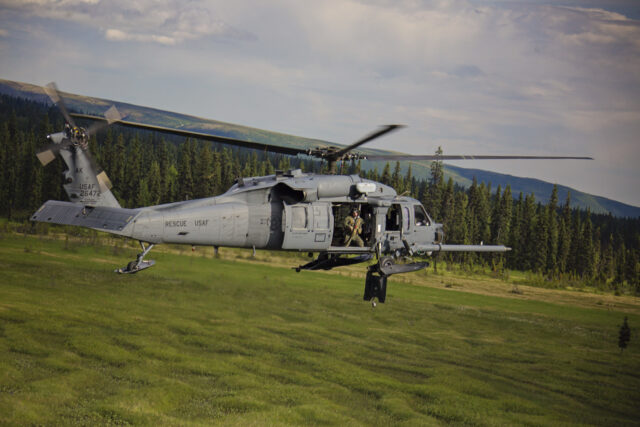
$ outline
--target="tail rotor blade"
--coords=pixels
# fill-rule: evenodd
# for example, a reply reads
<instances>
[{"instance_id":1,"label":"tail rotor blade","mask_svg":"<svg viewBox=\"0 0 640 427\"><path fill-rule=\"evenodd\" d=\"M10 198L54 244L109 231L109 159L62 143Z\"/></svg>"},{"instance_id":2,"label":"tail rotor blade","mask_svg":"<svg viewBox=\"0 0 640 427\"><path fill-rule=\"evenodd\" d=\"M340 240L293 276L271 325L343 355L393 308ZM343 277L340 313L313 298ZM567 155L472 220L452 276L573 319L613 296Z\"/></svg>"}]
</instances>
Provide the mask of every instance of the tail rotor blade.
<instances>
[{"instance_id":1,"label":"tail rotor blade","mask_svg":"<svg viewBox=\"0 0 640 427\"><path fill-rule=\"evenodd\" d=\"M53 142L48 144L40 149L36 154L42 165L45 166L55 159L55 157L59 154L60 150L69 146L70 144L68 140L58 143Z\"/></svg>"},{"instance_id":2,"label":"tail rotor blade","mask_svg":"<svg viewBox=\"0 0 640 427\"><path fill-rule=\"evenodd\" d=\"M43 166L45 166L55 159L57 152L58 151L54 151L55 149L56 148L51 146L56 144L50 144L50 145L39 151L35 154Z\"/></svg>"},{"instance_id":3,"label":"tail rotor blade","mask_svg":"<svg viewBox=\"0 0 640 427\"><path fill-rule=\"evenodd\" d=\"M56 82L52 82L43 87L45 92L50 98L54 104L56 104L61 111L67 123L74 127L76 126L75 123L70 115L55 83Z\"/></svg>"}]
</instances>

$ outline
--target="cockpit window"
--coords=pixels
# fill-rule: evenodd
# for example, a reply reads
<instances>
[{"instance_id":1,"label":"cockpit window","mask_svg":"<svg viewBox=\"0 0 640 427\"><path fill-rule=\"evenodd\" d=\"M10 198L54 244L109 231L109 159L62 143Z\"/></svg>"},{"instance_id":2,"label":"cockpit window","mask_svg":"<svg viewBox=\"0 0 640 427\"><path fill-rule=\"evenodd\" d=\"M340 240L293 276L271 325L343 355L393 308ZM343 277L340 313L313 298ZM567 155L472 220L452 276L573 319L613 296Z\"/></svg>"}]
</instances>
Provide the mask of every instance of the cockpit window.
<instances>
[{"instance_id":1,"label":"cockpit window","mask_svg":"<svg viewBox=\"0 0 640 427\"><path fill-rule=\"evenodd\" d=\"M418 226L425 226L429 225L429 220L427 215L424 209L421 205L414 205L414 211L415 225Z\"/></svg>"}]
</instances>

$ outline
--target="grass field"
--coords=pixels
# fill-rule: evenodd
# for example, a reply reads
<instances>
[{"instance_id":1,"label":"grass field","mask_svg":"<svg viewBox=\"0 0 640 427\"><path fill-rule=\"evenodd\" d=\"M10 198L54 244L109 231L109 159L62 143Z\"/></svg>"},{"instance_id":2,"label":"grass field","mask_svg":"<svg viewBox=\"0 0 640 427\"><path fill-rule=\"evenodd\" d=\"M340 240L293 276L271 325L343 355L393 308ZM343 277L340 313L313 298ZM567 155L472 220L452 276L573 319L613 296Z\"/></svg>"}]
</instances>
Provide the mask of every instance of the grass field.
<instances>
[{"instance_id":1,"label":"grass field","mask_svg":"<svg viewBox=\"0 0 640 427\"><path fill-rule=\"evenodd\" d=\"M112 270L125 264L137 251L133 248L5 234L0 237L0 424L174 424L276 425L280 424L401 425L458 424L481 425L638 425L640 421L640 339L635 331L640 322L640 305L637 298L529 288L520 295L510 294L511 285L495 280L416 273L390 280L387 303L374 309L362 299L364 268L349 267L341 274L318 272L295 273L290 267L301 261L287 257L268 259L267 253L250 260L250 251L223 250L220 260L200 251L154 250L149 258L157 260L156 267L136 275L115 275ZM618 328L626 315L633 332L629 347L622 355L617 346Z\"/></svg>"}]
</instances>

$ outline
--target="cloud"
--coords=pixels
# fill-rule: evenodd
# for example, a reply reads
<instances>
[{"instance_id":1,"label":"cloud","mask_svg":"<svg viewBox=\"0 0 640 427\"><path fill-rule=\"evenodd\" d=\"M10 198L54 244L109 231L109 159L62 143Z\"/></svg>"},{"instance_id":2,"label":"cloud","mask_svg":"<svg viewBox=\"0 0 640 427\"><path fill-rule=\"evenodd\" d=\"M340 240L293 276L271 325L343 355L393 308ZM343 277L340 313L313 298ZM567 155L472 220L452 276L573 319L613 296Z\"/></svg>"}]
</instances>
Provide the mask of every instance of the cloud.
<instances>
[{"instance_id":1,"label":"cloud","mask_svg":"<svg viewBox=\"0 0 640 427\"><path fill-rule=\"evenodd\" d=\"M237 29L229 25L222 19L218 18L205 1L195 1L185 2L177 0L134 0L130 1L122 0L1 0L0 5L10 9L42 18L68 21L99 29L107 40L118 41L152 42L164 45L175 45L191 40L207 37L215 37L232 40L252 40L256 37L248 32Z\"/></svg>"},{"instance_id":2,"label":"cloud","mask_svg":"<svg viewBox=\"0 0 640 427\"><path fill-rule=\"evenodd\" d=\"M414 153L430 153L441 144L447 153L496 154L582 154L621 153L614 167L597 159L593 167L614 177L621 170L632 170L640 160L637 138L640 127L640 22L604 8L560 7L541 0L497 2L479 0L395 1L325 0L313 3L290 0L217 2L164 0L94 1L66 0L0 0L0 9L12 12L0 16L0 27L11 33L11 42L5 42L2 54L17 60L0 62L0 72L11 68L16 79L47 83L58 73L64 89L285 132L343 142L354 140L379 123L399 122L409 125L406 130L373 142L372 146ZM554 180L586 190L599 176L589 173L590 166L567 164L566 169L534 162L489 165L497 170ZM608 190L609 195L634 185L619 184ZM638 193L617 197L640 203ZM32 40L22 50L15 40ZM467 167L489 167L467 163Z\"/></svg>"}]
</instances>

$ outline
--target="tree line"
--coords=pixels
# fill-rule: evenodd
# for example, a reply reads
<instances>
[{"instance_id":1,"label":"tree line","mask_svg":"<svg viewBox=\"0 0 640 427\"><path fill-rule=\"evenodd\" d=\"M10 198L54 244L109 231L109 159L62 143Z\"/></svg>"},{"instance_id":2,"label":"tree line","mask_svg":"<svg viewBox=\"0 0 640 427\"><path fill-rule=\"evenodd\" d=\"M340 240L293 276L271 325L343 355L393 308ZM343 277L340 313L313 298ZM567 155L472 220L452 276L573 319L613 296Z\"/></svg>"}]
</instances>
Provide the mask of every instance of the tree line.
<instances>
[{"instance_id":1,"label":"tree line","mask_svg":"<svg viewBox=\"0 0 640 427\"><path fill-rule=\"evenodd\" d=\"M512 194L510 187L492 189L491 183L473 181L469 189L444 180L444 169L441 162L431 162L431 176L424 178L412 176L411 164L403 174L399 161L393 167L388 162L380 173L377 168L364 170L359 160L343 166L343 173L356 174L392 186L397 192L419 199L435 221L443 223L447 244L505 244L513 249L507 255L463 253L445 255L446 261L464 266L484 265L494 270L511 269L535 272L547 280L558 280L640 293L640 218L618 218L572 208L570 198L559 202L556 187L548 201L537 201L533 195ZM108 174L114 186L112 190L123 207L137 207L217 195L227 190L238 177L269 175L276 171L295 168L322 173L327 166L318 161L238 148L227 148L213 143L115 127L111 127L90 139L91 153ZM43 168L34 154L46 141L44 136L62 129L64 121L56 109L39 103L2 95L0 101L0 216L24 220L48 199L67 200L62 184L63 161L58 159Z\"/></svg>"}]
</instances>

